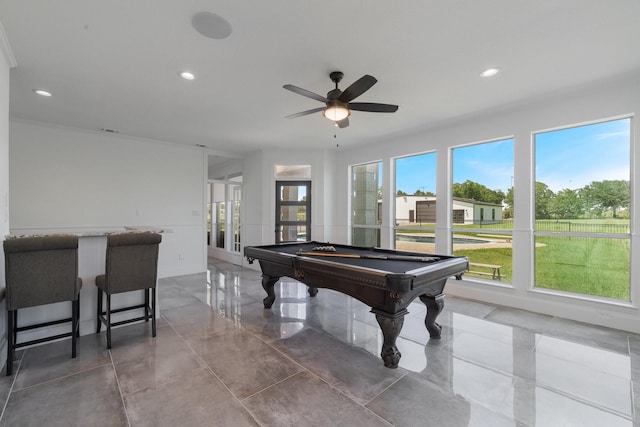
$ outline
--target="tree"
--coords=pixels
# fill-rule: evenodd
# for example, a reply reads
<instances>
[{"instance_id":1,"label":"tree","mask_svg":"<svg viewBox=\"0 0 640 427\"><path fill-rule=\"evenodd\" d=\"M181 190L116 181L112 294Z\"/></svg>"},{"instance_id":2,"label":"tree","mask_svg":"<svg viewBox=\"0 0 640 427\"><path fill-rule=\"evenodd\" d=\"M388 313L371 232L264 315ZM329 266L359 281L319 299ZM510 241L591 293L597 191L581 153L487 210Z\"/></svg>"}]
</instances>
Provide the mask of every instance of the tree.
<instances>
[{"instance_id":1,"label":"tree","mask_svg":"<svg viewBox=\"0 0 640 427\"><path fill-rule=\"evenodd\" d=\"M552 218L561 219L575 219L580 217L584 211L584 203L580 196L578 191L569 189L563 189L557 193L549 200L548 211Z\"/></svg>"},{"instance_id":2,"label":"tree","mask_svg":"<svg viewBox=\"0 0 640 427\"><path fill-rule=\"evenodd\" d=\"M588 210L611 210L613 218L617 218L617 210L621 208L629 209L630 201L630 186L629 181L621 180L605 180L592 182L581 189L581 194L587 203Z\"/></svg>"},{"instance_id":3,"label":"tree","mask_svg":"<svg viewBox=\"0 0 640 427\"><path fill-rule=\"evenodd\" d=\"M453 197L465 198L488 203L501 204L505 198L504 193L500 190L492 190L481 184L468 180L463 183L454 183L452 187Z\"/></svg>"},{"instance_id":4,"label":"tree","mask_svg":"<svg viewBox=\"0 0 640 427\"><path fill-rule=\"evenodd\" d=\"M401 190L397 190L396 195L397 196L406 196L409 195L405 192Z\"/></svg>"},{"instance_id":5,"label":"tree","mask_svg":"<svg viewBox=\"0 0 640 427\"><path fill-rule=\"evenodd\" d=\"M435 194L429 191L426 192L422 190L419 189L415 191L413 195L416 196L435 196Z\"/></svg>"},{"instance_id":6,"label":"tree","mask_svg":"<svg viewBox=\"0 0 640 427\"><path fill-rule=\"evenodd\" d=\"M507 206L503 211L503 218L505 219L509 219L514 217L514 191L512 186L511 188L509 188L505 196L504 201L504 202Z\"/></svg>"},{"instance_id":7,"label":"tree","mask_svg":"<svg viewBox=\"0 0 640 427\"><path fill-rule=\"evenodd\" d=\"M545 184L541 182L535 182L535 219L549 219L551 216L549 210L551 200L555 195L553 191Z\"/></svg>"}]
</instances>

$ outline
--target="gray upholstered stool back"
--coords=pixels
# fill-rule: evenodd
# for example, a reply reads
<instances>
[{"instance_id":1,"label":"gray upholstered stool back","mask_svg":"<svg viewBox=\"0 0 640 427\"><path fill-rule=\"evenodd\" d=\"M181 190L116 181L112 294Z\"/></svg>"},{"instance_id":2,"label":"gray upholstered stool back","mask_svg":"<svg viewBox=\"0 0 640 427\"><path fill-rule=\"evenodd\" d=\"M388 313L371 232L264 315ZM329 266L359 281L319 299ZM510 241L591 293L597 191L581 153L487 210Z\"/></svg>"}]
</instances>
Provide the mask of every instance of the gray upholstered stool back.
<instances>
[{"instance_id":1,"label":"gray upholstered stool back","mask_svg":"<svg viewBox=\"0 0 640 427\"><path fill-rule=\"evenodd\" d=\"M105 283L103 288L107 294L111 294L156 287L157 277L157 266L159 246L161 235L156 233L129 233L111 235L107 236L107 248L105 274Z\"/></svg>"},{"instance_id":2,"label":"gray upholstered stool back","mask_svg":"<svg viewBox=\"0 0 640 427\"><path fill-rule=\"evenodd\" d=\"M82 282L78 278L78 238L74 236L61 235L56 236L13 238L4 241L6 284L7 309L11 311L23 308L65 301L72 301L78 298Z\"/></svg>"}]
</instances>

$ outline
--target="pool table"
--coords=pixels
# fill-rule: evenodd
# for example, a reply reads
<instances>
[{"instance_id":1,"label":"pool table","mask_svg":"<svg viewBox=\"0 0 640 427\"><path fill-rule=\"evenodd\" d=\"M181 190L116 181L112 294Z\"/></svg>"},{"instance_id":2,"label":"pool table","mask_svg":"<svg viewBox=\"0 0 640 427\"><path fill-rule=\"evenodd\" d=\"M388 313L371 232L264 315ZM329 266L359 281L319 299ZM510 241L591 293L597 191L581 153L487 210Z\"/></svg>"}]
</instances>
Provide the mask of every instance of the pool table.
<instances>
[{"instance_id":1,"label":"pool table","mask_svg":"<svg viewBox=\"0 0 640 427\"><path fill-rule=\"evenodd\" d=\"M397 368L401 355L396 346L396 340L401 331L408 306L417 296L427 306L425 324L431 338L440 338L441 328L435 320L444 307L443 289L448 278L455 277L460 280L463 273L468 270L468 258L353 246L310 241L261 246L249 246L244 248L244 253L250 264L258 259L262 272L262 285L267 294L263 301L265 309L271 308L275 301L274 286L281 276L293 278L307 285L310 297L316 296L319 288L332 289L360 300L371 308L383 333L382 358L386 367Z\"/></svg>"}]
</instances>

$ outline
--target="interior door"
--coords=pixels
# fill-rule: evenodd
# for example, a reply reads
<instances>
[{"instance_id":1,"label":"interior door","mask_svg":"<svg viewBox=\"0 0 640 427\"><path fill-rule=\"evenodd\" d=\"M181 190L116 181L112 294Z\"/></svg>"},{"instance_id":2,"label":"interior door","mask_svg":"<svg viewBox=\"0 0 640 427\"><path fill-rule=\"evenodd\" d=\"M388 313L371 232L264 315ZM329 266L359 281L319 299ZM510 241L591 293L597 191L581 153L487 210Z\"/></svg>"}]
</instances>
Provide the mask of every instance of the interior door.
<instances>
[{"instance_id":1,"label":"interior door","mask_svg":"<svg viewBox=\"0 0 640 427\"><path fill-rule=\"evenodd\" d=\"M307 241L311 240L311 181L276 181L276 213L275 236L275 242L278 243L302 241Z\"/></svg>"}]
</instances>

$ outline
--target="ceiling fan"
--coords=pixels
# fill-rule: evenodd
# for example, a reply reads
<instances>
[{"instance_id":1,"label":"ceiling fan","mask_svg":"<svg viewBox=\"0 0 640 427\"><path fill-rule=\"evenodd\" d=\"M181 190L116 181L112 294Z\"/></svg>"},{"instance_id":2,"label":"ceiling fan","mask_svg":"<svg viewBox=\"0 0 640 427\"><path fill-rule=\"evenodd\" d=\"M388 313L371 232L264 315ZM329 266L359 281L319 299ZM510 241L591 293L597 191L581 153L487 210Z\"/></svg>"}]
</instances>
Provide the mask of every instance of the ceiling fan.
<instances>
[{"instance_id":1,"label":"ceiling fan","mask_svg":"<svg viewBox=\"0 0 640 427\"><path fill-rule=\"evenodd\" d=\"M335 122L336 126L343 128L349 126L349 118L351 110L368 112L391 113L398 110L398 106L389 104L357 102L350 102L372 87L377 81L373 76L365 75L353 83L346 89L342 91L338 89L338 83L343 79L343 73L338 71L330 72L330 78L335 84L335 89L328 92L326 97L317 94L290 84L284 85L283 88L303 96L325 103L326 106L312 109L293 114L284 118L295 118L311 114L322 111L326 118Z\"/></svg>"}]
</instances>

